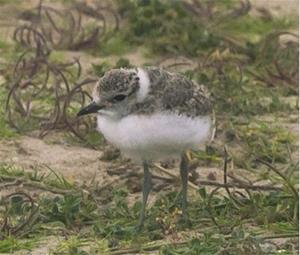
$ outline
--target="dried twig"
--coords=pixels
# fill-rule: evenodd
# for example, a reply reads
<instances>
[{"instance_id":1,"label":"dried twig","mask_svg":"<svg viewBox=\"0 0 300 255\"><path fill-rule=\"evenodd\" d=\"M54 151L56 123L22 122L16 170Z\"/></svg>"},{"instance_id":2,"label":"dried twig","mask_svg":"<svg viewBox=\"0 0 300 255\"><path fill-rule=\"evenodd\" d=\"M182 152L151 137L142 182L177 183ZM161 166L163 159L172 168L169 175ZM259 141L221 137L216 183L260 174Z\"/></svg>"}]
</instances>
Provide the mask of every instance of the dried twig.
<instances>
[{"instance_id":1,"label":"dried twig","mask_svg":"<svg viewBox=\"0 0 300 255\"><path fill-rule=\"evenodd\" d=\"M261 82L266 84L267 86L274 87L282 84L288 87L294 91L298 91L298 76L299 62L297 56L299 51L298 46L298 37L296 34L289 32L275 32L268 35L262 43L260 53L259 55L263 62L265 61L265 57L270 58L269 53L272 47L272 55L271 64L259 69L263 72L254 72L248 69L248 73L252 75L255 79ZM289 36L295 38L292 40L290 40L283 45L280 39L281 36ZM295 56L292 63L287 62L289 58L286 58L284 54L291 54L292 50L292 56Z\"/></svg>"},{"instance_id":2,"label":"dried twig","mask_svg":"<svg viewBox=\"0 0 300 255\"><path fill-rule=\"evenodd\" d=\"M153 166L165 174L172 177L178 179L176 178L180 178L175 174L162 167L158 164L153 164ZM190 187L194 190L198 191L199 187L198 186L194 184L189 181L188 182L188 186Z\"/></svg>"},{"instance_id":3,"label":"dried twig","mask_svg":"<svg viewBox=\"0 0 300 255\"><path fill-rule=\"evenodd\" d=\"M94 7L90 6L86 3L75 3L72 8L64 9L58 9L48 6L43 5L41 1L40 1L39 5L32 10L26 11L27 15L26 20L31 24L28 26L21 26L17 28L14 35L14 39L24 45L35 48L38 43L49 44L55 49L65 49L76 50L94 47L97 43L109 30L107 23L108 15L111 16L110 23L114 23L112 30L115 31L119 29L119 18L117 12L112 8L108 6L99 6ZM87 23L94 26L94 27L87 26Z\"/></svg>"},{"instance_id":4,"label":"dried twig","mask_svg":"<svg viewBox=\"0 0 300 255\"><path fill-rule=\"evenodd\" d=\"M280 187L277 187L269 185L253 185L249 184L233 183L229 183L223 184L225 183L220 183L212 181L199 181L198 183L201 185L206 186L210 186L226 188L233 188L249 190L260 191L281 191L284 190Z\"/></svg>"},{"instance_id":5,"label":"dried twig","mask_svg":"<svg viewBox=\"0 0 300 255\"><path fill-rule=\"evenodd\" d=\"M279 176L283 179L288 187L292 192L297 199L299 199L299 195L297 190L296 189L291 183L286 176L282 173L275 167L269 163L259 158L256 159L256 160L261 163L265 165Z\"/></svg>"},{"instance_id":6,"label":"dried twig","mask_svg":"<svg viewBox=\"0 0 300 255\"><path fill-rule=\"evenodd\" d=\"M10 125L21 132L23 129L24 123L29 125L33 124L32 128L37 128L34 123L39 122L40 133L38 137L43 137L49 133L52 129L66 129L79 138L89 144L84 136L94 127L94 123L91 118L85 118L77 119L69 110L73 108L73 105L82 106L91 99L90 94L82 87L95 83L96 79L88 79L73 85L68 81L71 79L79 79L81 75L81 65L79 60L75 58L73 62L59 63L53 63L48 60L48 55L44 54L42 49L38 48L34 51L30 50L26 50L16 62L11 78L12 82L9 86L9 90L6 102L6 108ZM49 105L49 101L53 99L53 105ZM46 111L39 111L42 107ZM36 99L40 104L34 103ZM45 98L49 99L48 100L40 100ZM90 144L91 147L96 147Z\"/></svg>"},{"instance_id":7,"label":"dried twig","mask_svg":"<svg viewBox=\"0 0 300 255\"><path fill-rule=\"evenodd\" d=\"M277 187L269 185L255 185L243 183L220 183L213 181L199 181L198 184L205 186L213 186L223 188L233 188L249 190L260 191L280 191L284 190L280 187ZM169 171L158 164L153 164L156 168L165 174L172 177L173 178L179 178L176 174ZM199 190L200 186L198 186L190 182L189 181L189 186L194 190Z\"/></svg>"},{"instance_id":8,"label":"dried twig","mask_svg":"<svg viewBox=\"0 0 300 255\"><path fill-rule=\"evenodd\" d=\"M0 228L0 233L4 233L4 236L0 236L0 239L4 238L5 235L9 235L20 236L24 233L24 229L29 228L33 226L33 222L37 219L37 216L39 211L39 207L34 200L29 194L22 192L16 192L11 194L10 194L1 199L1 205L2 203L5 207L4 217L2 222L2 226ZM23 200L23 203L29 202L30 204L30 211L29 215L25 218L24 217L23 221L16 225L15 226L11 225L11 220L8 219L13 216L9 214L9 201L14 197L23 197L27 199L28 200Z\"/></svg>"},{"instance_id":9,"label":"dried twig","mask_svg":"<svg viewBox=\"0 0 300 255\"><path fill-rule=\"evenodd\" d=\"M269 239L274 239L281 238L279 239L286 238L299 238L299 233L291 233L289 234L277 234L264 236L260 236L260 238L264 240Z\"/></svg>"},{"instance_id":10,"label":"dried twig","mask_svg":"<svg viewBox=\"0 0 300 255\"><path fill-rule=\"evenodd\" d=\"M178 246L184 245L188 243L189 241L188 239L187 241L171 242L157 242L153 244L150 244L138 247L133 248L121 249L116 250L112 249L112 250L103 254L112 255L117 255L139 253L145 251L151 251L156 250L162 247L167 245Z\"/></svg>"},{"instance_id":11,"label":"dried twig","mask_svg":"<svg viewBox=\"0 0 300 255\"><path fill-rule=\"evenodd\" d=\"M209 195L207 199L207 209L209 212L209 216L215 225L220 229L221 229L221 227L218 223L214 216L213 208L212 208L211 204L213 196L217 193L220 188L221 187L218 187L214 189Z\"/></svg>"},{"instance_id":12,"label":"dried twig","mask_svg":"<svg viewBox=\"0 0 300 255\"><path fill-rule=\"evenodd\" d=\"M46 191L55 194L68 194L73 192L75 191L65 190L49 186L40 182L27 180L25 178L17 177L16 178L8 176L2 175L0 175L0 179L1 179L3 183L3 180L9 180L9 182L0 184L0 190L3 189L5 189L9 187L16 186L28 187Z\"/></svg>"}]
</instances>

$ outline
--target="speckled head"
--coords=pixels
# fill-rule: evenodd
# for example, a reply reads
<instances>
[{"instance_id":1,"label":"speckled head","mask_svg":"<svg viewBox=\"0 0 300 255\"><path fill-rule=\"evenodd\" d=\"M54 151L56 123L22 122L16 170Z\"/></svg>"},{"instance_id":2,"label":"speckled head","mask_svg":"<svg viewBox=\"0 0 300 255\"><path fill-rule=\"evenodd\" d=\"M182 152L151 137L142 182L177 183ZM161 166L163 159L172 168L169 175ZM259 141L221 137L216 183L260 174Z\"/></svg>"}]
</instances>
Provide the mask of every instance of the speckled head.
<instances>
[{"instance_id":1,"label":"speckled head","mask_svg":"<svg viewBox=\"0 0 300 255\"><path fill-rule=\"evenodd\" d=\"M104 76L100 78L95 88L93 93L94 101L109 101L114 102L114 98L119 99L127 97L131 95L139 89L139 78L135 69L112 69L104 74Z\"/></svg>"},{"instance_id":2,"label":"speckled head","mask_svg":"<svg viewBox=\"0 0 300 255\"><path fill-rule=\"evenodd\" d=\"M82 109L78 114L79 116L91 113L97 113L101 114L117 116L118 117L126 115L131 107L137 103L141 102L147 97L150 87L150 83L149 78L147 73L144 69L140 68L136 68L132 69L113 69L105 73L103 77L100 78L95 87L93 93L93 102L88 106Z\"/></svg>"}]
</instances>

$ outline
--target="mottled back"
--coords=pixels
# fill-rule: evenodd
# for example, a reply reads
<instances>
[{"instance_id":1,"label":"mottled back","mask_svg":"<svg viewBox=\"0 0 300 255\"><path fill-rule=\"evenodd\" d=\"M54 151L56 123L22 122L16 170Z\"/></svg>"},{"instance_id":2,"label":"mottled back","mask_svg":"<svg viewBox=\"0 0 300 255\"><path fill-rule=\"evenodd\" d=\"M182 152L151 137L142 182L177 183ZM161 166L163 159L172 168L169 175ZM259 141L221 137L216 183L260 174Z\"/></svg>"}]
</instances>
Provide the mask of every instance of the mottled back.
<instances>
[{"instance_id":1,"label":"mottled back","mask_svg":"<svg viewBox=\"0 0 300 255\"><path fill-rule=\"evenodd\" d=\"M160 111L170 111L192 117L209 115L212 114L213 108L209 93L205 87L201 85L199 85L180 74L172 73L156 67L149 67L145 68L148 74L150 82L150 89L149 93L144 101L133 106L131 112L149 114Z\"/></svg>"}]
</instances>

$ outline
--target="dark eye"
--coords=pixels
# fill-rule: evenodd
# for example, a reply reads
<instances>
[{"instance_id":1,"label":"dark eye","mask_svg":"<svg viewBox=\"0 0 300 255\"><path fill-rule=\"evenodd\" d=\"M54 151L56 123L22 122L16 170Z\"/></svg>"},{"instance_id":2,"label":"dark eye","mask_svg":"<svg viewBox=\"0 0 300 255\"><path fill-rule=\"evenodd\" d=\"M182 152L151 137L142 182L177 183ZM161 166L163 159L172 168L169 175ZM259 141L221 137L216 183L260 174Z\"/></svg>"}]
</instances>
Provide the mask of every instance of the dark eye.
<instances>
[{"instance_id":1,"label":"dark eye","mask_svg":"<svg viewBox=\"0 0 300 255\"><path fill-rule=\"evenodd\" d=\"M118 95L117 95L112 99L115 101L123 101L126 97L126 95L120 94Z\"/></svg>"}]
</instances>

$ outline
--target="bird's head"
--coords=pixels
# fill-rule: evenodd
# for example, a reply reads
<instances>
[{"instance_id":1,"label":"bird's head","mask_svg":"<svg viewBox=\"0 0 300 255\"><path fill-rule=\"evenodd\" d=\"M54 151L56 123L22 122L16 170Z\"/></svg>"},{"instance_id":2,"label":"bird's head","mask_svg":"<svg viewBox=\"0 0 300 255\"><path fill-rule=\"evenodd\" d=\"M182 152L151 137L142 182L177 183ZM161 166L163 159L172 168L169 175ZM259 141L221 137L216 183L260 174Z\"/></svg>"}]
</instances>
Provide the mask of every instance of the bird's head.
<instances>
[{"instance_id":1,"label":"bird's head","mask_svg":"<svg viewBox=\"0 0 300 255\"><path fill-rule=\"evenodd\" d=\"M83 108L78 112L77 116L80 116L92 113L96 113L104 115L120 115L125 114L129 106L136 103L138 100L138 93L140 86L140 80L137 69L114 69L105 73L103 77L100 78L95 87L93 93L93 101L87 106Z\"/></svg>"}]
</instances>

